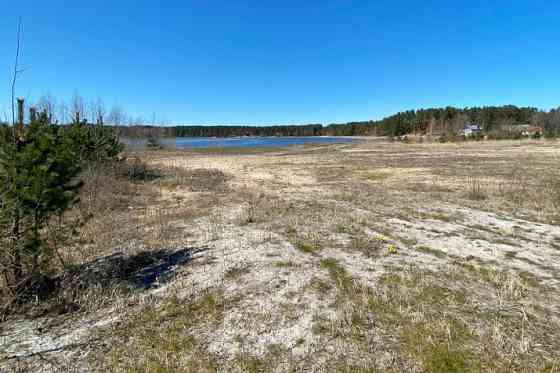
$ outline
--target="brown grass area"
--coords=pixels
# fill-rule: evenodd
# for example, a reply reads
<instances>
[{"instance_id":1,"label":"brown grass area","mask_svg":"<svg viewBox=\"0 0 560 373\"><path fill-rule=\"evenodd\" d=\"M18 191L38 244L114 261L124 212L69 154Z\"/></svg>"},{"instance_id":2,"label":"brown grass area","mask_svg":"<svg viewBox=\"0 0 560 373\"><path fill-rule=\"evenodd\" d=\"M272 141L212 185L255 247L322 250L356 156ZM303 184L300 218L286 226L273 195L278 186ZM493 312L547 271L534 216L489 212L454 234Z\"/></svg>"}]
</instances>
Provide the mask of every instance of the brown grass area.
<instances>
[{"instance_id":1,"label":"brown grass area","mask_svg":"<svg viewBox=\"0 0 560 373\"><path fill-rule=\"evenodd\" d=\"M86 205L95 215L82 229L81 245L65 251L65 258L77 267L114 254L120 254L116 263L126 263L124 274L98 292L87 289L88 299L75 295L84 313L72 313L66 327L53 328L52 333L79 335L85 346L65 347L69 352L49 352L44 356L58 363L103 371L227 371L250 372L326 371L343 372L403 371L459 372L468 371L554 371L560 369L560 226L560 201L559 142L525 140L450 144L407 144L364 141L356 144L296 147L283 149L167 150L131 154L128 159L142 159L150 173L139 178L101 179L96 202ZM132 281L159 267L166 268L145 287ZM31 352L38 334L30 330L16 343ZM50 366L32 356L15 359L35 370ZM85 334L81 322L88 315L102 324ZM193 256L180 263L172 259L180 252ZM10 363L16 353L13 346L6 354ZM126 292L113 290L126 282ZM85 360L76 351L88 353Z\"/></svg>"}]
</instances>

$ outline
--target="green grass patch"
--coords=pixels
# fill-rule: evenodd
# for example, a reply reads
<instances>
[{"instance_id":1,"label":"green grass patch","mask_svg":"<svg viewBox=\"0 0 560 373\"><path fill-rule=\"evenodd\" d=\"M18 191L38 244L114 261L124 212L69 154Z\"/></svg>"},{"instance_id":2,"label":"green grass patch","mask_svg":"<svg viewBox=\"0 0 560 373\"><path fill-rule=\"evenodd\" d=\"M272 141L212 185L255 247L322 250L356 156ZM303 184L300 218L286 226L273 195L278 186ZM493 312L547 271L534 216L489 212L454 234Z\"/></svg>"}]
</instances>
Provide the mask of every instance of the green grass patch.
<instances>
[{"instance_id":1,"label":"green grass patch","mask_svg":"<svg viewBox=\"0 0 560 373\"><path fill-rule=\"evenodd\" d=\"M539 288L541 285L539 280L537 276L531 273L526 271L519 272L519 276L523 281L525 285L535 288Z\"/></svg>"},{"instance_id":2,"label":"green grass patch","mask_svg":"<svg viewBox=\"0 0 560 373\"><path fill-rule=\"evenodd\" d=\"M362 174L361 175L364 180L375 182L380 182L390 177L391 175L390 173L378 171L369 171Z\"/></svg>"},{"instance_id":3,"label":"green grass patch","mask_svg":"<svg viewBox=\"0 0 560 373\"><path fill-rule=\"evenodd\" d=\"M224 277L227 280L235 280L241 277L246 274L250 273L250 268L248 267L244 267L236 266L229 269L225 272Z\"/></svg>"},{"instance_id":4,"label":"green grass patch","mask_svg":"<svg viewBox=\"0 0 560 373\"><path fill-rule=\"evenodd\" d=\"M311 244L306 242L298 242L295 244L295 248L300 251L307 254L316 254L319 250L318 248Z\"/></svg>"},{"instance_id":5,"label":"green grass patch","mask_svg":"<svg viewBox=\"0 0 560 373\"><path fill-rule=\"evenodd\" d=\"M129 372L210 372L218 370L218 362L217 357L207 351L194 334L188 332L195 327L202 325L214 325L220 321L222 317L223 292L217 288L205 292L191 302L172 297L166 299L162 305L149 305L129 315L122 323L99 331L99 337L108 341L109 350L93 354L90 360L90 369L94 371Z\"/></svg>"},{"instance_id":6,"label":"green grass patch","mask_svg":"<svg viewBox=\"0 0 560 373\"><path fill-rule=\"evenodd\" d=\"M426 246L418 246L414 247L415 250L426 254L434 256L441 259L448 257L446 253L440 250L436 249Z\"/></svg>"},{"instance_id":7,"label":"green grass patch","mask_svg":"<svg viewBox=\"0 0 560 373\"><path fill-rule=\"evenodd\" d=\"M428 322L408 323L401 331L401 338L408 353L420 361L426 371L435 373L456 372L470 372L480 370L480 364L474 353L465 348L465 342L470 336L468 329L461 322L450 318L444 327L434 327L433 323ZM437 322L441 320L433 320Z\"/></svg>"},{"instance_id":8,"label":"green grass patch","mask_svg":"<svg viewBox=\"0 0 560 373\"><path fill-rule=\"evenodd\" d=\"M338 288L348 289L352 284L352 278L348 274L344 267L339 263L339 261L333 258L326 258L321 260L320 264L322 268L326 269L328 271L329 275Z\"/></svg>"},{"instance_id":9,"label":"green grass patch","mask_svg":"<svg viewBox=\"0 0 560 373\"><path fill-rule=\"evenodd\" d=\"M383 248L383 242L378 241L374 238L370 237L363 233L359 233L351 236L350 247L351 251L357 251L363 253L367 257L372 257L379 256Z\"/></svg>"},{"instance_id":10,"label":"green grass patch","mask_svg":"<svg viewBox=\"0 0 560 373\"><path fill-rule=\"evenodd\" d=\"M315 277L311 279L310 284L311 288L316 291L319 295L320 299L321 298L326 294L330 292L333 288L332 284L317 277Z\"/></svg>"},{"instance_id":11,"label":"green grass patch","mask_svg":"<svg viewBox=\"0 0 560 373\"><path fill-rule=\"evenodd\" d=\"M292 232L289 236L289 240L296 249L306 254L315 255L322 249L322 242L319 235L316 233L308 233L304 235L298 236L297 233Z\"/></svg>"},{"instance_id":12,"label":"green grass patch","mask_svg":"<svg viewBox=\"0 0 560 373\"><path fill-rule=\"evenodd\" d=\"M292 261L278 261L274 263L274 266L278 268L292 268L299 267L300 265Z\"/></svg>"}]
</instances>

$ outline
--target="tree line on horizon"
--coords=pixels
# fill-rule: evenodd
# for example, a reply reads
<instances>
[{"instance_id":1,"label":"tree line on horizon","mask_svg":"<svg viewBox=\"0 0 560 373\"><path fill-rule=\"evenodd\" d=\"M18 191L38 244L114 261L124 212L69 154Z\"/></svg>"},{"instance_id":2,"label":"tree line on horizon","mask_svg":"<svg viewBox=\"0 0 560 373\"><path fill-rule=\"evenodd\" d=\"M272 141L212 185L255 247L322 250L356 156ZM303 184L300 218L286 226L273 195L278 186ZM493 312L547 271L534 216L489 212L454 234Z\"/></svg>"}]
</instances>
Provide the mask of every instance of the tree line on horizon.
<instances>
[{"instance_id":1,"label":"tree line on horizon","mask_svg":"<svg viewBox=\"0 0 560 373\"><path fill-rule=\"evenodd\" d=\"M485 134L499 133L505 127L514 125L525 124L541 128L543 133L556 134L560 125L560 108L546 112L533 107L519 107L512 105L503 106L469 107L461 109L453 107L412 110L401 112L381 120L355 126L341 130L353 130L360 134L370 135L399 136L413 134L436 135L456 134L468 124L475 124L480 126Z\"/></svg>"},{"instance_id":2,"label":"tree line on horizon","mask_svg":"<svg viewBox=\"0 0 560 373\"><path fill-rule=\"evenodd\" d=\"M379 120L357 121L347 123L261 126L249 125L182 125L168 126L165 120L157 120L155 114L151 120L128 115L120 106L116 105L107 110L102 100L87 102L76 92L68 104L49 94L42 96L35 104L31 104L38 112L45 113L51 122L63 125L71 123L77 117L90 122L119 127L119 132L122 137L139 139L165 137L230 137L253 136L381 136L396 137L413 134L439 136L458 133L466 124L479 124L485 134L497 133L505 126L525 124L541 128L544 136L555 137L560 134L560 107L547 112L533 107L520 107L512 105L458 108L449 106L444 108L433 108L403 111Z\"/></svg>"},{"instance_id":3,"label":"tree line on horizon","mask_svg":"<svg viewBox=\"0 0 560 373\"><path fill-rule=\"evenodd\" d=\"M457 134L466 124L476 124L480 126L485 134L497 134L506 126L525 124L540 128L545 136L556 137L560 132L560 108L546 112L533 107L519 107L512 105L500 106L476 107L462 109L453 107L412 110L400 112L380 120L361 121L327 125L317 124L300 125L256 126L178 126L160 127L147 125L122 127L121 134L126 137L138 138L158 136L165 137L223 137L246 136L382 136L395 137L412 134L440 136L448 134Z\"/></svg>"}]
</instances>

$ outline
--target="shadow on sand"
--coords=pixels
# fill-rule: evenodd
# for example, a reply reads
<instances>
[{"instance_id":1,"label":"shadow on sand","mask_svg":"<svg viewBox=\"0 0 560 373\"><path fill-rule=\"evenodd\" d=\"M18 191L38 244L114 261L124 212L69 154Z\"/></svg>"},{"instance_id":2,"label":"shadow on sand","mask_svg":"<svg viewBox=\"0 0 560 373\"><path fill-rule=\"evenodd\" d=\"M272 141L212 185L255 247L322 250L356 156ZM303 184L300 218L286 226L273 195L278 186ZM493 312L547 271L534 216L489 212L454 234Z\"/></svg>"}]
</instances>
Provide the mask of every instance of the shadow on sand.
<instances>
[{"instance_id":1,"label":"shadow on sand","mask_svg":"<svg viewBox=\"0 0 560 373\"><path fill-rule=\"evenodd\" d=\"M206 248L183 248L178 250L143 251L132 255L126 255L122 253L117 253L71 268L59 280L59 288L64 289L82 290L90 288L107 288L117 285L127 285L133 288L142 289L147 289L165 284L172 278L176 268L186 264L203 252L207 250Z\"/></svg>"}]
</instances>

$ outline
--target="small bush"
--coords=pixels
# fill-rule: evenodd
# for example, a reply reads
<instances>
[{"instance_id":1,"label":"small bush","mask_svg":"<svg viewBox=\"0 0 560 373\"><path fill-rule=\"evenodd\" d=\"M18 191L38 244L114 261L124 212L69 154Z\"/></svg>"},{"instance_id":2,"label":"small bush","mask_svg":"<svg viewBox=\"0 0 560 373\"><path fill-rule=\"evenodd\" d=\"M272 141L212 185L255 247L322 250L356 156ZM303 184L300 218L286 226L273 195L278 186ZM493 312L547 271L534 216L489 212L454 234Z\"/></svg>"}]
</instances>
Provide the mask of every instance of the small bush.
<instances>
[{"instance_id":1,"label":"small bush","mask_svg":"<svg viewBox=\"0 0 560 373\"><path fill-rule=\"evenodd\" d=\"M439 137L439 141L440 143L455 142L459 140L460 138L454 134L452 133L445 133Z\"/></svg>"},{"instance_id":2,"label":"small bush","mask_svg":"<svg viewBox=\"0 0 560 373\"><path fill-rule=\"evenodd\" d=\"M163 147L159 138L160 137L158 137L154 135L149 135L151 136L148 136L146 143L147 148L151 150L155 150L162 149Z\"/></svg>"}]
</instances>

